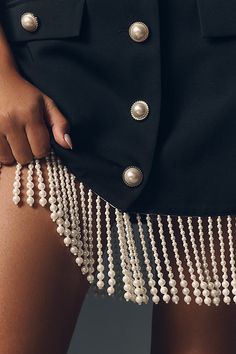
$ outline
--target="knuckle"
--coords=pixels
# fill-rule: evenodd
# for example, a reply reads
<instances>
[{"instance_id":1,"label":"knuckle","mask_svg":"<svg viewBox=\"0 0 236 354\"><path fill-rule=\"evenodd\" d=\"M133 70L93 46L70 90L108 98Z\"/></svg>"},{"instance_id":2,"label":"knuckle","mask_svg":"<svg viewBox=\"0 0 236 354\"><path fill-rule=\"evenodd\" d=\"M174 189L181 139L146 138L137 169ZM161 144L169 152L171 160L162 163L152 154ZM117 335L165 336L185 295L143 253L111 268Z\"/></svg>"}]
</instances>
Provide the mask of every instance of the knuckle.
<instances>
[{"instance_id":1,"label":"knuckle","mask_svg":"<svg viewBox=\"0 0 236 354\"><path fill-rule=\"evenodd\" d=\"M43 150L42 150L35 155L35 159L36 158L40 159L45 157L49 155L50 151L50 149L46 150L47 149Z\"/></svg>"},{"instance_id":2,"label":"knuckle","mask_svg":"<svg viewBox=\"0 0 236 354\"><path fill-rule=\"evenodd\" d=\"M39 113L40 111L40 107L41 109L39 102L37 101L33 101L35 102L31 102L27 108L27 114L31 116L35 114L35 113Z\"/></svg>"},{"instance_id":3,"label":"knuckle","mask_svg":"<svg viewBox=\"0 0 236 354\"><path fill-rule=\"evenodd\" d=\"M28 156L26 157L18 158L17 161L19 163L23 166L24 165L26 165L30 163L31 161L32 163L33 157L34 156Z\"/></svg>"},{"instance_id":4,"label":"knuckle","mask_svg":"<svg viewBox=\"0 0 236 354\"><path fill-rule=\"evenodd\" d=\"M54 100L55 99L50 98L52 97L47 97L46 104L49 109L54 106L56 106L56 104Z\"/></svg>"},{"instance_id":5,"label":"knuckle","mask_svg":"<svg viewBox=\"0 0 236 354\"><path fill-rule=\"evenodd\" d=\"M61 124L61 129L65 131L67 131L69 126L69 124L67 120L66 119L62 121Z\"/></svg>"},{"instance_id":6,"label":"knuckle","mask_svg":"<svg viewBox=\"0 0 236 354\"><path fill-rule=\"evenodd\" d=\"M0 162L4 165L13 165L11 164L16 163L15 159L13 158L0 158Z\"/></svg>"},{"instance_id":7,"label":"knuckle","mask_svg":"<svg viewBox=\"0 0 236 354\"><path fill-rule=\"evenodd\" d=\"M24 159L18 159L17 162L23 166L28 165L31 161L32 160Z\"/></svg>"},{"instance_id":8,"label":"knuckle","mask_svg":"<svg viewBox=\"0 0 236 354\"><path fill-rule=\"evenodd\" d=\"M41 115L40 115L38 110L32 109L32 111L28 111L26 115L25 114L26 120L25 124L29 126L31 125L40 124L41 124Z\"/></svg>"},{"instance_id":9,"label":"knuckle","mask_svg":"<svg viewBox=\"0 0 236 354\"><path fill-rule=\"evenodd\" d=\"M15 113L13 112L5 112L0 114L0 121L1 129L2 127L5 131L10 130L15 128L16 122L15 117Z\"/></svg>"}]
</instances>

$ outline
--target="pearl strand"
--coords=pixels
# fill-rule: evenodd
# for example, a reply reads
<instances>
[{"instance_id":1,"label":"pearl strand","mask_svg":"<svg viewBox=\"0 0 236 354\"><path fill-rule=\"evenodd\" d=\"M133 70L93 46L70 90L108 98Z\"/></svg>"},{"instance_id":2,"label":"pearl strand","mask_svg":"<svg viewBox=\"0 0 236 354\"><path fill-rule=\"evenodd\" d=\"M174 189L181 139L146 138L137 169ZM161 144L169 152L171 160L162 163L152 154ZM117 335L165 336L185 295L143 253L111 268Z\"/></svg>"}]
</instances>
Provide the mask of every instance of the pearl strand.
<instances>
[{"instance_id":1,"label":"pearl strand","mask_svg":"<svg viewBox=\"0 0 236 354\"><path fill-rule=\"evenodd\" d=\"M148 274L148 280L149 278L148 284L150 288L150 292L152 296L152 301L156 304L158 304L160 300L160 297L157 295L158 291L157 287L155 285L156 283L154 279L152 278L154 278L150 264L150 260L148 257L147 249L143 230L141 218L139 214L136 215L136 216L138 223L139 234L140 236L142 248L143 253L146 267L146 270Z\"/></svg>"},{"instance_id":2,"label":"pearl strand","mask_svg":"<svg viewBox=\"0 0 236 354\"><path fill-rule=\"evenodd\" d=\"M172 297L172 302L176 304L179 302L179 296L177 295L178 291L176 287L176 282L174 278L174 276L168 255L166 243L164 235L162 220L160 215L157 215L157 219L159 231L159 233L161 241L162 249L164 257L164 263L165 263L169 278L169 285L171 288L170 293L171 291Z\"/></svg>"},{"instance_id":3,"label":"pearl strand","mask_svg":"<svg viewBox=\"0 0 236 354\"><path fill-rule=\"evenodd\" d=\"M232 290L233 296L234 294L233 300L236 304L236 277L235 258L235 254L233 242L232 227L232 219L230 215L228 215L227 218L227 227L229 244L230 252L230 259L231 271L232 280L231 282Z\"/></svg>"},{"instance_id":4,"label":"pearl strand","mask_svg":"<svg viewBox=\"0 0 236 354\"><path fill-rule=\"evenodd\" d=\"M225 259L225 255L224 242L222 233L221 218L219 215L217 218L217 225L218 233L220 244L220 255L223 277L223 281L221 285L222 285L223 289L222 293L224 296L223 301L228 305L230 304L231 300L229 296L229 292L230 293L228 288L229 286L229 282L226 280L228 279L226 263Z\"/></svg>"},{"instance_id":5,"label":"pearl strand","mask_svg":"<svg viewBox=\"0 0 236 354\"><path fill-rule=\"evenodd\" d=\"M134 279L132 271L132 267L131 260L129 254L129 248L128 243L126 239L126 227L124 219L122 212L121 212L120 216L121 216L120 220L120 224L122 232L124 251L125 260L127 267L128 274L130 278L130 286L131 286L130 290L132 291L132 295L131 300L132 302L136 303L136 296L135 292Z\"/></svg>"},{"instance_id":6,"label":"pearl strand","mask_svg":"<svg viewBox=\"0 0 236 354\"><path fill-rule=\"evenodd\" d=\"M13 183L13 197L12 199L14 204L17 205L18 205L21 199L20 196L21 178L22 165L21 164L17 162L16 166L14 182Z\"/></svg>"},{"instance_id":7,"label":"pearl strand","mask_svg":"<svg viewBox=\"0 0 236 354\"><path fill-rule=\"evenodd\" d=\"M204 241L204 235L202 222L202 218L200 217L199 216L197 220L198 222L198 228L200 244L201 255L203 264L204 271L206 278L207 282L207 286L211 293L211 296L215 294L211 292L214 288L214 283L213 283L211 278L208 264L206 256L205 246ZM214 299L214 296L213 297Z\"/></svg>"},{"instance_id":8,"label":"pearl strand","mask_svg":"<svg viewBox=\"0 0 236 354\"><path fill-rule=\"evenodd\" d=\"M76 186L75 182L76 178L73 174L71 174L71 178L72 194L74 202L75 210L75 215L76 229L74 230L75 236L77 240L77 246L78 250L76 259L75 260L76 264L80 267L83 263L83 246L81 230L80 223L80 217L78 203L78 199ZM86 279L90 282L91 279Z\"/></svg>"},{"instance_id":9,"label":"pearl strand","mask_svg":"<svg viewBox=\"0 0 236 354\"><path fill-rule=\"evenodd\" d=\"M96 217L97 236L97 247L98 263L97 268L98 272L97 277L98 281L97 282L97 286L100 290L101 289L104 287L104 283L103 278L104 280L104 275L103 270L104 272L103 257L102 259L103 253L102 248L101 229L101 213L100 198L101 197L97 196L96 201L96 213L97 219Z\"/></svg>"},{"instance_id":10,"label":"pearl strand","mask_svg":"<svg viewBox=\"0 0 236 354\"><path fill-rule=\"evenodd\" d=\"M40 199L39 200L39 204L43 207L45 207L47 203L47 198L46 200L47 194L45 189L46 187L46 185L45 185L42 171L40 161L37 159L35 159L35 166L37 178L38 184L37 186L39 191L39 195Z\"/></svg>"},{"instance_id":11,"label":"pearl strand","mask_svg":"<svg viewBox=\"0 0 236 354\"><path fill-rule=\"evenodd\" d=\"M186 304L190 304L191 300L191 296L189 295L190 291L188 287L188 283L185 279L184 273L184 269L182 265L182 261L180 259L176 240L173 228L172 219L170 215L168 215L167 218L168 223L168 227L170 235L174 253L176 261L176 263L178 267L179 276L180 280L180 285L182 288L182 292L184 296L184 301Z\"/></svg>"},{"instance_id":12,"label":"pearl strand","mask_svg":"<svg viewBox=\"0 0 236 354\"><path fill-rule=\"evenodd\" d=\"M189 251L187 241L185 234L182 218L181 216L178 216L178 221L181 237L184 248L184 252L185 254L189 272L191 280L192 280L192 286L194 290L195 300L196 304L201 305L202 303L202 299L200 295L201 293L199 287L199 283L196 279L195 273L193 268L192 263L190 259Z\"/></svg>"},{"instance_id":13,"label":"pearl strand","mask_svg":"<svg viewBox=\"0 0 236 354\"><path fill-rule=\"evenodd\" d=\"M136 296L135 301L140 305L148 300L148 298L145 292L144 284L145 284L142 274L140 270L138 258L136 249L135 244L133 238L133 234L129 217L128 213L123 213L123 217L125 225L127 241L129 252L131 267L133 274L134 279L133 284L135 288L134 292Z\"/></svg>"},{"instance_id":14,"label":"pearl strand","mask_svg":"<svg viewBox=\"0 0 236 354\"><path fill-rule=\"evenodd\" d=\"M214 248L213 230L213 226L212 217L209 216L208 219L208 229L210 248L211 260L213 276L214 281L214 285L215 289L212 290L213 302L216 306L218 306L220 302L220 296L221 292L220 288L221 284L219 280L217 265Z\"/></svg>"},{"instance_id":15,"label":"pearl strand","mask_svg":"<svg viewBox=\"0 0 236 354\"><path fill-rule=\"evenodd\" d=\"M92 192L90 188L88 191L88 232L89 250L89 256L88 271L87 280L88 280L90 284L94 281L94 276L93 274L95 270L93 266L95 262L93 255L93 227L92 229L93 222L92 203Z\"/></svg>"},{"instance_id":16,"label":"pearl strand","mask_svg":"<svg viewBox=\"0 0 236 354\"><path fill-rule=\"evenodd\" d=\"M88 271L88 266L89 262L88 255L89 257L88 244L88 237L87 218L86 212L85 197L84 186L82 182L81 181L79 185L80 195L80 199L82 215L82 221L83 229L82 227L83 232L83 236L84 254L84 265L81 270L82 270L83 274L86 274Z\"/></svg>"},{"instance_id":17,"label":"pearl strand","mask_svg":"<svg viewBox=\"0 0 236 354\"><path fill-rule=\"evenodd\" d=\"M34 203L34 197L33 199L34 193L34 184L33 180L34 166L34 161L32 161L28 164L27 179L27 185L26 183L27 189L26 193L27 197L27 201L26 199L28 205L32 207Z\"/></svg>"},{"instance_id":18,"label":"pearl strand","mask_svg":"<svg viewBox=\"0 0 236 354\"><path fill-rule=\"evenodd\" d=\"M46 157L46 163L47 171L49 186L49 201L48 199L50 206L50 217L54 223L59 216L57 213L57 208L55 194L55 186L53 176L53 171L52 164L51 155L47 156ZM61 227L63 228L58 229L59 225L57 228L57 232L60 234L62 233L64 229L62 225Z\"/></svg>"},{"instance_id":19,"label":"pearl strand","mask_svg":"<svg viewBox=\"0 0 236 354\"><path fill-rule=\"evenodd\" d=\"M74 204L74 200L72 194L70 175L66 166L63 166L64 178L65 183L66 187L67 199L69 206L69 219L68 228L70 227L68 234L69 235L71 240L70 245L70 252L75 256L79 255L78 254L77 242L76 227L77 227L76 220L76 214L75 216L76 211L76 207ZM58 160L59 164L60 163L59 161L61 160Z\"/></svg>"},{"instance_id":20,"label":"pearl strand","mask_svg":"<svg viewBox=\"0 0 236 354\"><path fill-rule=\"evenodd\" d=\"M148 227L148 232L152 248L152 251L153 253L156 266L156 269L159 280L158 279L158 284L160 287L160 291L162 295L163 293L163 301L167 303L168 303L170 299L170 295L168 293L168 288L165 286L166 282L163 276L161 264L157 249L155 241L152 223L150 216L150 214L146 214L147 225Z\"/></svg>"},{"instance_id":21,"label":"pearl strand","mask_svg":"<svg viewBox=\"0 0 236 354\"><path fill-rule=\"evenodd\" d=\"M115 290L114 285L116 284L115 275L113 258L112 243L111 231L110 212L110 206L108 202L106 202L105 207L106 224L107 244L108 264L108 270L109 268L108 275L109 279L108 282L109 286L107 289L108 296L114 294Z\"/></svg>"},{"instance_id":22,"label":"pearl strand","mask_svg":"<svg viewBox=\"0 0 236 354\"><path fill-rule=\"evenodd\" d=\"M120 262L122 273L123 275L122 280L124 284L123 288L124 290L124 299L127 301L134 301L135 297L133 283L132 273L131 272L129 259L128 261L125 250L126 243L124 226L123 222L122 213L116 208L115 207L116 222L118 237L120 253L120 257L121 263Z\"/></svg>"},{"instance_id":23,"label":"pearl strand","mask_svg":"<svg viewBox=\"0 0 236 354\"><path fill-rule=\"evenodd\" d=\"M67 195L64 171L63 167L58 159L56 157L56 160L54 168L55 181L56 187L57 200L60 205L60 208L62 208L64 215L64 228L63 235L65 236L63 241L66 247L70 246L72 241L70 236L71 232L69 228L70 226L70 220L69 222L70 217L68 212L69 212ZM58 176L59 173L59 178Z\"/></svg>"},{"instance_id":24,"label":"pearl strand","mask_svg":"<svg viewBox=\"0 0 236 354\"><path fill-rule=\"evenodd\" d=\"M210 293L206 286L208 286L205 280L203 273L202 266L198 252L196 243L194 235L193 227L192 222L192 217L188 217L187 220L190 237L192 247L196 264L197 274L198 272L199 278L200 286L203 291L202 290L202 294L204 297L204 303L209 306L210 306L211 302L211 298L209 296ZM196 297L200 296L201 293L199 289L195 289L194 292L195 292L194 295L198 296Z\"/></svg>"}]
</instances>

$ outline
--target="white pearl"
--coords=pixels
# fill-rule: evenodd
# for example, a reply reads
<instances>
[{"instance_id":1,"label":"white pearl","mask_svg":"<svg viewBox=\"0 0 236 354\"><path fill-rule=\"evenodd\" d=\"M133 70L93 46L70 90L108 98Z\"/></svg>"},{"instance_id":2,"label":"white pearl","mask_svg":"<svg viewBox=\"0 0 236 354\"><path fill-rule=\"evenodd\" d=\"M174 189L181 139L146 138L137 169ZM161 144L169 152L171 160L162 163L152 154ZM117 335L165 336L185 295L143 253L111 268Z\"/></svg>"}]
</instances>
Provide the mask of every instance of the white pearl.
<instances>
[{"instance_id":1,"label":"white pearl","mask_svg":"<svg viewBox=\"0 0 236 354\"><path fill-rule=\"evenodd\" d=\"M112 286L108 287L107 291L108 295L110 295L114 294L115 290L114 291L114 287L110 287Z\"/></svg>"},{"instance_id":2,"label":"white pearl","mask_svg":"<svg viewBox=\"0 0 236 354\"><path fill-rule=\"evenodd\" d=\"M97 270L100 272L104 270L104 266L101 264L100 263L97 267Z\"/></svg>"},{"instance_id":3,"label":"white pearl","mask_svg":"<svg viewBox=\"0 0 236 354\"><path fill-rule=\"evenodd\" d=\"M185 280L181 280L180 285L182 285L180 286L184 288L187 287L187 281Z\"/></svg>"},{"instance_id":4,"label":"white pearl","mask_svg":"<svg viewBox=\"0 0 236 354\"><path fill-rule=\"evenodd\" d=\"M57 231L61 236L64 232L64 227L60 225L57 227Z\"/></svg>"},{"instance_id":5,"label":"white pearl","mask_svg":"<svg viewBox=\"0 0 236 354\"><path fill-rule=\"evenodd\" d=\"M188 295L190 291L188 288L183 288L183 290L182 291L184 295Z\"/></svg>"},{"instance_id":6,"label":"white pearl","mask_svg":"<svg viewBox=\"0 0 236 354\"><path fill-rule=\"evenodd\" d=\"M34 198L30 197L27 198L27 202L31 207L34 203Z\"/></svg>"},{"instance_id":7,"label":"white pearl","mask_svg":"<svg viewBox=\"0 0 236 354\"><path fill-rule=\"evenodd\" d=\"M114 277L116 273L115 272L114 270L109 270L108 273L109 277Z\"/></svg>"},{"instance_id":8,"label":"white pearl","mask_svg":"<svg viewBox=\"0 0 236 354\"><path fill-rule=\"evenodd\" d=\"M142 300L143 301L141 296L137 296L136 298L136 302L140 305L142 304Z\"/></svg>"},{"instance_id":9,"label":"white pearl","mask_svg":"<svg viewBox=\"0 0 236 354\"><path fill-rule=\"evenodd\" d=\"M132 296L131 293L127 292L124 294L125 301L126 300L127 301L131 300Z\"/></svg>"},{"instance_id":10,"label":"white pearl","mask_svg":"<svg viewBox=\"0 0 236 354\"><path fill-rule=\"evenodd\" d=\"M113 280L112 278L108 280L108 284L111 285L115 285L116 282L114 278Z\"/></svg>"},{"instance_id":11,"label":"white pearl","mask_svg":"<svg viewBox=\"0 0 236 354\"><path fill-rule=\"evenodd\" d=\"M67 238L64 238L64 243L67 247L68 246L71 244L71 239L69 237L65 237Z\"/></svg>"},{"instance_id":12,"label":"white pearl","mask_svg":"<svg viewBox=\"0 0 236 354\"><path fill-rule=\"evenodd\" d=\"M66 236L70 236L71 232L68 228L65 228L64 235ZM65 227L65 222L64 225Z\"/></svg>"},{"instance_id":13,"label":"white pearl","mask_svg":"<svg viewBox=\"0 0 236 354\"><path fill-rule=\"evenodd\" d=\"M230 297L229 296L225 296L223 300L227 305L229 305L231 301Z\"/></svg>"},{"instance_id":14,"label":"white pearl","mask_svg":"<svg viewBox=\"0 0 236 354\"><path fill-rule=\"evenodd\" d=\"M213 302L217 307L219 305L220 301L220 299L216 297L214 299L213 297Z\"/></svg>"},{"instance_id":15,"label":"white pearl","mask_svg":"<svg viewBox=\"0 0 236 354\"><path fill-rule=\"evenodd\" d=\"M12 198L12 199L15 205L16 204L17 205L20 201L20 197L16 195Z\"/></svg>"},{"instance_id":16,"label":"white pearl","mask_svg":"<svg viewBox=\"0 0 236 354\"><path fill-rule=\"evenodd\" d=\"M201 305L203 301L201 297L197 296L195 299L195 302L199 305Z\"/></svg>"},{"instance_id":17,"label":"white pearl","mask_svg":"<svg viewBox=\"0 0 236 354\"><path fill-rule=\"evenodd\" d=\"M44 207L47 203L47 202L46 198L41 198L39 202L42 207Z\"/></svg>"},{"instance_id":18,"label":"white pearl","mask_svg":"<svg viewBox=\"0 0 236 354\"><path fill-rule=\"evenodd\" d=\"M158 304L160 300L159 296L155 295L152 297L152 301L156 304Z\"/></svg>"},{"instance_id":19,"label":"white pearl","mask_svg":"<svg viewBox=\"0 0 236 354\"><path fill-rule=\"evenodd\" d=\"M191 300L191 297L188 295L187 295L184 297L184 301L188 304L190 304Z\"/></svg>"},{"instance_id":20,"label":"white pearl","mask_svg":"<svg viewBox=\"0 0 236 354\"><path fill-rule=\"evenodd\" d=\"M83 258L81 257L77 257L76 259L76 263L80 266L81 266L83 262Z\"/></svg>"},{"instance_id":21,"label":"white pearl","mask_svg":"<svg viewBox=\"0 0 236 354\"><path fill-rule=\"evenodd\" d=\"M78 252L78 248L74 246L73 245L70 249L70 251L72 254L77 255Z\"/></svg>"},{"instance_id":22,"label":"white pearl","mask_svg":"<svg viewBox=\"0 0 236 354\"><path fill-rule=\"evenodd\" d=\"M211 302L211 299L208 297L207 296L204 300L204 303L209 306L210 306Z\"/></svg>"},{"instance_id":23,"label":"white pearl","mask_svg":"<svg viewBox=\"0 0 236 354\"><path fill-rule=\"evenodd\" d=\"M163 299L167 304L170 300L170 295L166 294L163 296Z\"/></svg>"},{"instance_id":24,"label":"white pearl","mask_svg":"<svg viewBox=\"0 0 236 354\"><path fill-rule=\"evenodd\" d=\"M173 303L178 304L179 300L179 296L175 295L172 297L172 299Z\"/></svg>"},{"instance_id":25,"label":"white pearl","mask_svg":"<svg viewBox=\"0 0 236 354\"><path fill-rule=\"evenodd\" d=\"M97 276L97 277L99 280L103 280L104 278L104 274L103 273L99 273Z\"/></svg>"},{"instance_id":26,"label":"white pearl","mask_svg":"<svg viewBox=\"0 0 236 354\"><path fill-rule=\"evenodd\" d=\"M89 283L92 283L94 280L95 279L93 275L91 274L90 273L87 277L87 281L88 279Z\"/></svg>"},{"instance_id":27,"label":"white pearl","mask_svg":"<svg viewBox=\"0 0 236 354\"><path fill-rule=\"evenodd\" d=\"M157 288L153 287L153 289L152 287L150 291L151 295L156 295L158 291L157 292Z\"/></svg>"},{"instance_id":28,"label":"white pearl","mask_svg":"<svg viewBox=\"0 0 236 354\"><path fill-rule=\"evenodd\" d=\"M104 287L104 282L101 280L100 279L97 283L98 288L100 289Z\"/></svg>"},{"instance_id":29,"label":"white pearl","mask_svg":"<svg viewBox=\"0 0 236 354\"><path fill-rule=\"evenodd\" d=\"M42 190L39 192L39 196L42 197L46 197L47 194L46 191Z\"/></svg>"}]
</instances>

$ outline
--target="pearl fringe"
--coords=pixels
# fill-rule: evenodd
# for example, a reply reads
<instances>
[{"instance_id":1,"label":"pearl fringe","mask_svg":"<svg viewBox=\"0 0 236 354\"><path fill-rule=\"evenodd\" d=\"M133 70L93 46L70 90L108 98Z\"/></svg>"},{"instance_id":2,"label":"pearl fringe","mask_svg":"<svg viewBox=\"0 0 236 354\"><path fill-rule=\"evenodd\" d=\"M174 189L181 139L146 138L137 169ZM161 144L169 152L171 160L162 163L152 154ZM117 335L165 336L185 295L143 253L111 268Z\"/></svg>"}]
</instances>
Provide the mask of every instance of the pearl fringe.
<instances>
[{"instance_id":1,"label":"pearl fringe","mask_svg":"<svg viewBox=\"0 0 236 354\"><path fill-rule=\"evenodd\" d=\"M65 245L75 257L75 261L90 284L94 284L99 291L106 288L106 293L110 296L116 293L118 287L122 286L122 296L125 300L140 304L147 304L150 298L154 304L158 304L161 299L166 303L172 302L177 305L181 298L188 305L194 300L197 305L205 304L209 306L212 304L218 306L222 300L225 304L236 303L236 277L235 254L232 217L227 215L227 239L224 238L222 228L223 218L218 216L215 225L211 216L207 216L207 231L203 226L203 218L199 216L195 218L197 222L197 234L193 224L194 217L187 217L186 225L182 216L143 214L136 213L136 223L132 224L129 213L120 211L106 201L103 207L102 198L89 189L87 194L83 183L79 182L79 190L76 189L76 178L62 163L52 149L50 154L45 158L49 189L47 194L44 178L39 160L35 159L28 164L26 202L32 208L36 202L33 174L36 173L39 203L43 207L49 205L51 219L56 225L56 231L63 239ZM21 200L21 178L22 166L17 162L13 187L13 204L18 205ZM103 231L103 217L105 222L104 226L106 235L107 257L105 257L102 240ZM113 232L111 217L112 212L114 216L116 237ZM96 209L95 216L92 209L94 202ZM174 219L176 219L178 232L174 226ZM133 231L137 225L138 237ZM219 255L217 264L217 249L218 244ZM228 253L230 262L225 259ZM93 268L96 260L97 268ZM210 256L207 262L207 252ZM216 232L212 232L215 226ZM186 280L188 276L190 283ZM121 276L119 281L119 272Z\"/></svg>"}]
</instances>

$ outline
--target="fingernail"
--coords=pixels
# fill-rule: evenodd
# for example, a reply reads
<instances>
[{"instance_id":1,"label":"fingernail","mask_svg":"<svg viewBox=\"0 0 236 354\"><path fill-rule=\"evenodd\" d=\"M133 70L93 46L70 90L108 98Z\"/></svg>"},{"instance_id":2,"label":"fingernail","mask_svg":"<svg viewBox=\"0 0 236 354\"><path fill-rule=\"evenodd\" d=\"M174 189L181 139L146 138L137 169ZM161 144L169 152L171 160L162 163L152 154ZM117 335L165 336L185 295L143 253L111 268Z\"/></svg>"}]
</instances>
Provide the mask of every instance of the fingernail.
<instances>
[{"instance_id":1,"label":"fingernail","mask_svg":"<svg viewBox=\"0 0 236 354\"><path fill-rule=\"evenodd\" d=\"M64 139L70 148L71 150L72 148L72 143L70 135L66 133L65 135L64 133Z\"/></svg>"}]
</instances>

